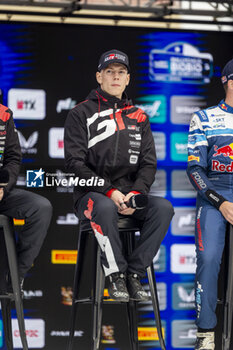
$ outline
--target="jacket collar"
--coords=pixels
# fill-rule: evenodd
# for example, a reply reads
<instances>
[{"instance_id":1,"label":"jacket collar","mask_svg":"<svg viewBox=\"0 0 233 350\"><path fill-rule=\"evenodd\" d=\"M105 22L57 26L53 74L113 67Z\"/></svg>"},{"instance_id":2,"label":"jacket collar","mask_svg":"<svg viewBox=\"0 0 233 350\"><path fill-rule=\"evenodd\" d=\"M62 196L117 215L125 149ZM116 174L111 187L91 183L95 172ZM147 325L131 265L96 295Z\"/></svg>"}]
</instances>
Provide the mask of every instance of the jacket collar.
<instances>
[{"instance_id":1,"label":"jacket collar","mask_svg":"<svg viewBox=\"0 0 233 350\"><path fill-rule=\"evenodd\" d=\"M123 94L122 99L120 99L116 97L111 95L104 91L99 87L95 90L95 93L98 99L100 99L101 103L106 103L108 106L113 107L122 108L130 104L130 101L129 101L125 92Z\"/></svg>"},{"instance_id":2,"label":"jacket collar","mask_svg":"<svg viewBox=\"0 0 233 350\"><path fill-rule=\"evenodd\" d=\"M224 100L221 100L218 106L219 106L219 108L226 112L231 113L233 113L233 107L227 104L226 104Z\"/></svg>"}]
</instances>

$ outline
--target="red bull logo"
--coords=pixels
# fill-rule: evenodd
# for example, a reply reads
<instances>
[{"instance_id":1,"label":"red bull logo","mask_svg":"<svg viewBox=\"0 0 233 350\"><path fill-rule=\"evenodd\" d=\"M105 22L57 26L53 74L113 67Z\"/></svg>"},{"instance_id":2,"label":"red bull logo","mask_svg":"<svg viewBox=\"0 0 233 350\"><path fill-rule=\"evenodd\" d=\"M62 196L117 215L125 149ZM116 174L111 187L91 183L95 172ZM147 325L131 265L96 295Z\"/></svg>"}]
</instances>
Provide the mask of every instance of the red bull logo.
<instances>
[{"instance_id":1,"label":"red bull logo","mask_svg":"<svg viewBox=\"0 0 233 350\"><path fill-rule=\"evenodd\" d=\"M212 171L222 172L226 172L231 173L233 172L233 161L231 161L231 163L227 165L219 162L220 161L214 160L212 160Z\"/></svg>"},{"instance_id":2,"label":"red bull logo","mask_svg":"<svg viewBox=\"0 0 233 350\"><path fill-rule=\"evenodd\" d=\"M233 157L233 148L231 147L232 143L231 145L228 145L221 147L216 146L218 145L214 145L214 149L216 153L213 154L213 158L214 157L222 155L225 157Z\"/></svg>"},{"instance_id":3,"label":"red bull logo","mask_svg":"<svg viewBox=\"0 0 233 350\"><path fill-rule=\"evenodd\" d=\"M227 106L225 104L221 104L220 107L225 110L227 110Z\"/></svg>"}]
</instances>

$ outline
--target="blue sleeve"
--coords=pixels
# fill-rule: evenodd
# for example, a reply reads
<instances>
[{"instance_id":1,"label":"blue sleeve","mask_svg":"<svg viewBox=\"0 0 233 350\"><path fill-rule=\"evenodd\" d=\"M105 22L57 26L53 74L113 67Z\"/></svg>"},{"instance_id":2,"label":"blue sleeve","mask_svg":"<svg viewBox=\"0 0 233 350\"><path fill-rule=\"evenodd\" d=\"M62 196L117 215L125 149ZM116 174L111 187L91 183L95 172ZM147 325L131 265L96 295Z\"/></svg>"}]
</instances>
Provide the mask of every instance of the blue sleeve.
<instances>
[{"instance_id":1,"label":"blue sleeve","mask_svg":"<svg viewBox=\"0 0 233 350\"><path fill-rule=\"evenodd\" d=\"M218 209L225 200L226 199L217 193L215 188L211 181L208 179L207 172L208 141L206 136L202 122L199 115L195 113L192 117L189 130L188 145L188 164L187 173L191 183L195 189L199 193L201 197L208 201ZM206 115L205 118L206 122L208 122L208 118ZM204 111L201 112L204 113Z\"/></svg>"}]
</instances>

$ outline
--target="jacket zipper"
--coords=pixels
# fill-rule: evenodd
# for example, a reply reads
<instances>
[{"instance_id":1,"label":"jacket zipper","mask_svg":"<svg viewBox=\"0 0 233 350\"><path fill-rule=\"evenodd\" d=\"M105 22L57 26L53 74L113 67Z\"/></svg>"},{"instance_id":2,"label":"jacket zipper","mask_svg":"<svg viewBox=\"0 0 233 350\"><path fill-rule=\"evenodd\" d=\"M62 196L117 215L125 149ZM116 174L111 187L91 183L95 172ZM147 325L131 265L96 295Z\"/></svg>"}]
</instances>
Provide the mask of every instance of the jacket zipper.
<instances>
[{"instance_id":1,"label":"jacket zipper","mask_svg":"<svg viewBox=\"0 0 233 350\"><path fill-rule=\"evenodd\" d=\"M119 137L119 126L116 119L115 112L117 108L117 103L115 103L113 109L113 117L115 121L117 128L117 136L116 140L115 149L113 163L113 167L115 166L116 162L117 155L118 151Z\"/></svg>"}]
</instances>

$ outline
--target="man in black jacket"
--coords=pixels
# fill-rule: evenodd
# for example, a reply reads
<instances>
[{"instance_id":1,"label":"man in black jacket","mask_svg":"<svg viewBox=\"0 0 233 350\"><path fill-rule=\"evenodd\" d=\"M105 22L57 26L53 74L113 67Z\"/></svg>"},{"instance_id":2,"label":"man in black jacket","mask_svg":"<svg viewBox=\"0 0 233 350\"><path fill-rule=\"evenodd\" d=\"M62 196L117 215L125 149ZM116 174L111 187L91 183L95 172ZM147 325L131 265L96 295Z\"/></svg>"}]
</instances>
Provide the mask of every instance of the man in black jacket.
<instances>
[{"instance_id":1,"label":"man in black jacket","mask_svg":"<svg viewBox=\"0 0 233 350\"><path fill-rule=\"evenodd\" d=\"M67 169L81 179L83 186L76 186L74 193L74 203L77 216L81 219L88 218L102 251L102 263L105 275L110 277L109 293L112 299L128 302L130 296L136 300L148 300L148 296L141 285L140 280L156 254L169 226L173 213L173 206L165 199L148 195L148 203L145 209L132 209L126 204L132 196L139 194L148 194L155 177L156 167L156 158L154 142L148 119L143 110L135 107L126 97L124 91L130 80L128 56L119 50L111 50L103 54L100 59L96 76L99 87L91 92L85 101L76 106L69 114L66 121L64 142L65 146L65 157ZM130 215L141 222L141 233L137 246L127 260L122 253L122 245L117 226L118 215Z\"/></svg>"},{"instance_id":2,"label":"man in black jacket","mask_svg":"<svg viewBox=\"0 0 233 350\"><path fill-rule=\"evenodd\" d=\"M20 189L14 189L16 183L20 168L22 156L17 133L15 127L11 110L0 104L0 177L6 177L6 174L9 174L9 179L6 186L0 187L0 213L16 219L25 219L24 225L20 231L17 242L18 264L21 287L25 276L27 272L31 267L40 250L48 229L52 214L52 208L50 202L46 199L34 193ZM8 290L11 289L11 283L6 270L6 277L1 269L1 284L4 285L4 279L7 278Z\"/></svg>"}]
</instances>

